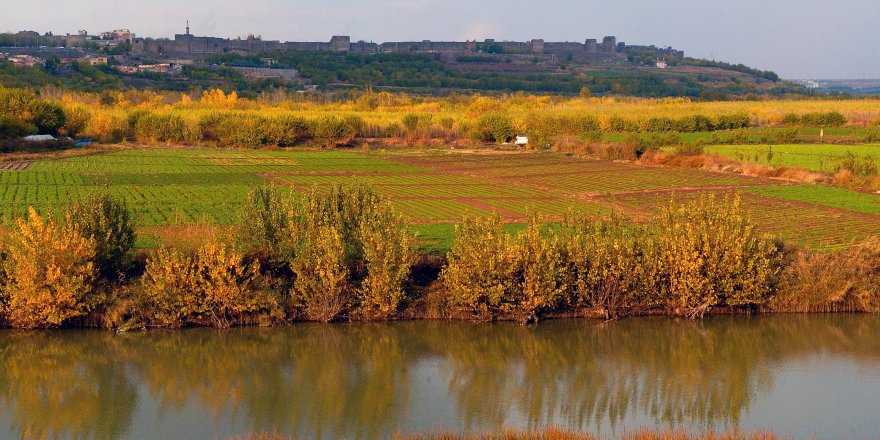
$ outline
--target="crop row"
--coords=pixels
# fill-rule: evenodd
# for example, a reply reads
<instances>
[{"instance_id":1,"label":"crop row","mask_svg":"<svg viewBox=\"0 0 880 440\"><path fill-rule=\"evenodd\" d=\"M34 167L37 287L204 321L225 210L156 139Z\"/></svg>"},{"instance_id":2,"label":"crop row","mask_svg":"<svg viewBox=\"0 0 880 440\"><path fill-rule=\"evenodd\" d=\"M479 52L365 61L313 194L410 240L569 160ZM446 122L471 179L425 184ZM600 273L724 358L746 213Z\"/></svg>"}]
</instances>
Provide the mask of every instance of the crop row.
<instances>
[{"instance_id":1,"label":"crop row","mask_svg":"<svg viewBox=\"0 0 880 440\"><path fill-rule=\"evenodd\" d=\"M683 169L636 168L623 172L616 171L518 178L511 178L512 181L540 185L565 194L571 194L591 192L600 193L612 193L634 191L666 189L722 186L743 186L764 183L755 179L731 175L719 174Z\"/></svg>"},{"instance_id":2,"label":"crop row","mask_svg":"<svg viewBox=\"0 0 880 440\"><path fill-rule=\"evenodd\" d=\"M429 173L419 173L415 174L395 174L385 175L353 174L298 174L290 175L281 174L272 176L274 180L282 181L291 185L316 184L323 185L341 183L361 182L373 185L383 185L387 184L394 185L485 185L486 181L474 178L449 174Z\"/></svg>"}]
</instances>

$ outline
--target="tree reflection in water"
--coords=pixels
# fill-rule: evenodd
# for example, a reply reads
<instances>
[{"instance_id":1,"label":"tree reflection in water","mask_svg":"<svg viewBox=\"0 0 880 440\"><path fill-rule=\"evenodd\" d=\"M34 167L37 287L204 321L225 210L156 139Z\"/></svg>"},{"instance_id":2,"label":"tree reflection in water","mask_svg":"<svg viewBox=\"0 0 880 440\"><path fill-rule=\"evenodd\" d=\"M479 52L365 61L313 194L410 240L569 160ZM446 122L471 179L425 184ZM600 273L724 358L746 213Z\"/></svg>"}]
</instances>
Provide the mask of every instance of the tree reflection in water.
<instances>
[{"instance_id":1,"label":"tree reflection in water","mask_svg":"<svg viewBox=\"0 0 880 440\"><path fill-rule=\"evenodd\" d=\"M735 428L756 398L771 389L779 366L820 353L853 358L875 365L880 359L880 317L860 315L714 317L702 321L645 318L606 323L588 320L547 322L531 327L438 322L332 325L303 324L279 329L190 330L121 335L88 331L18 333L0 331L0 418L16 435L109 439L129 436L133 420L144 415L137 408L138 399L152 401L160 410L158 423L178 417L182 408L195 405L212 418L204 422L213 426L235 420L250 431L277 430L315 437L378 437L403 429L435 429L441 426L413 426L414 413L429 411L426 401L439 402L454 415L453 426L442 426L455 430L498 427L519 419L534 429L551 423L585 431L605 427L623 428L636 417L664 425L719 429ZM428 359L440 364L441 396L419 396L416 373Z\"/></svg>"}]
</instances>

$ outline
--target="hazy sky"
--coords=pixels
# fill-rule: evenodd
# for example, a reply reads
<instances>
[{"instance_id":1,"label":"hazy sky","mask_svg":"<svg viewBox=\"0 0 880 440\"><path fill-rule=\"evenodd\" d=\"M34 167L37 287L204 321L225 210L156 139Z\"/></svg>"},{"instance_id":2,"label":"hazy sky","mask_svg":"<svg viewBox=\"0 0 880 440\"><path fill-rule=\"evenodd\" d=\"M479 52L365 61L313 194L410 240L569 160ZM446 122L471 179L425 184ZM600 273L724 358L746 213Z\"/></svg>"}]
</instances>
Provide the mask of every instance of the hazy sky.
<instances>
[{"instance_id":1,"label":"hazy sky","mask_svg":"<svg viewBox=\"0 0 880 440\"><path fill-rule=\"evenodd\" d=\"M85 29L92 33L124 27L141 36L170 37L183 31L188 18L194 34L228 37L245 36L250 33L281 41L329 41L330 36L338 34L369 41L454 40L494 38L498 40L525 40L542 37L547 41L579 41L611 34L630 44L671 45L693 56L717 59L775 71L786 78L880 78L880 0L470 0L137 0L0 0L0 31L31 30L63 34Z\"/></svg>"}]
</instances>

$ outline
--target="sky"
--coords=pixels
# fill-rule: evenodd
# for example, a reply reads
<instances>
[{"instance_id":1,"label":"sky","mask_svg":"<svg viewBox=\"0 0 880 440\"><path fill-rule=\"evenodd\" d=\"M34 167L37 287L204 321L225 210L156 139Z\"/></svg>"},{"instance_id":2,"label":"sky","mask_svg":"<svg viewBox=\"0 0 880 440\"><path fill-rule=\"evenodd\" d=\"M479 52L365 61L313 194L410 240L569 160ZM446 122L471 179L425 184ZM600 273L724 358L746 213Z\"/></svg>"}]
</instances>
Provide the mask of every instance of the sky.
<instances>
[{"instance_id":1,"label":"sky","mask_svg":"<svg viewBox=\"0 0 880 440\"><path fill-rule=\"evenodd\" d=\"M350 35L353 41L401 41L486 39L525 41L538 37L550 41L579 41L613 34L626 43L676 47L690 56L743 64L776 72L786 79L880 79L880 0L481 0L147 0L131 1L109 0L0 0L0 31L34 30L64 35L84 28L92 34L124 27L142 37L169 37L183 32L188 18L194 35L228 37L259 35L268 40L295 41L328 41L332 35Z\"/></svg>"}]
</instances>

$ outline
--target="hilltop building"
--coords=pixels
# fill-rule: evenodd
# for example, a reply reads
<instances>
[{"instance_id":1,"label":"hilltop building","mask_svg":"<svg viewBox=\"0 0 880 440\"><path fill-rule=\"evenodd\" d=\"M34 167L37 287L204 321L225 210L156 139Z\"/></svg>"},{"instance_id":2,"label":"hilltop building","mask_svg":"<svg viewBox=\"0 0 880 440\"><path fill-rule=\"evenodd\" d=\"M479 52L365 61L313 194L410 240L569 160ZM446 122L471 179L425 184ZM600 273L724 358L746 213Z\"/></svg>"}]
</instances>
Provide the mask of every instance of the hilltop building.
<instances>
[{"instance_id":1,"label":"hilltop building","mask_svg":"<svg viewBox=\"0 0 880 440\"><path fill-rule=\"evenodd\" d=\"M476 53L525 55L538 55L572 61L586 61L599 58L609 58L628 47L623 43L618 43L615 36L605 36L599 44L597 39L587 39L583 42L547 42L542 39L535 39L523 42L487 40L481 41L403 41L378 43L362 41L352 42L350 36L334 36L327 42L283 42L275 40L265 40L251 35L244 39L240 38L233 39L204 36L198 37L192 34L187 22L186 33L176 34L173 39L131 38L132 51L136 55L198 56L228 53L246 53L277 50L350 52L370 54L375 53Z\"/></svg>"}]
</instances>

